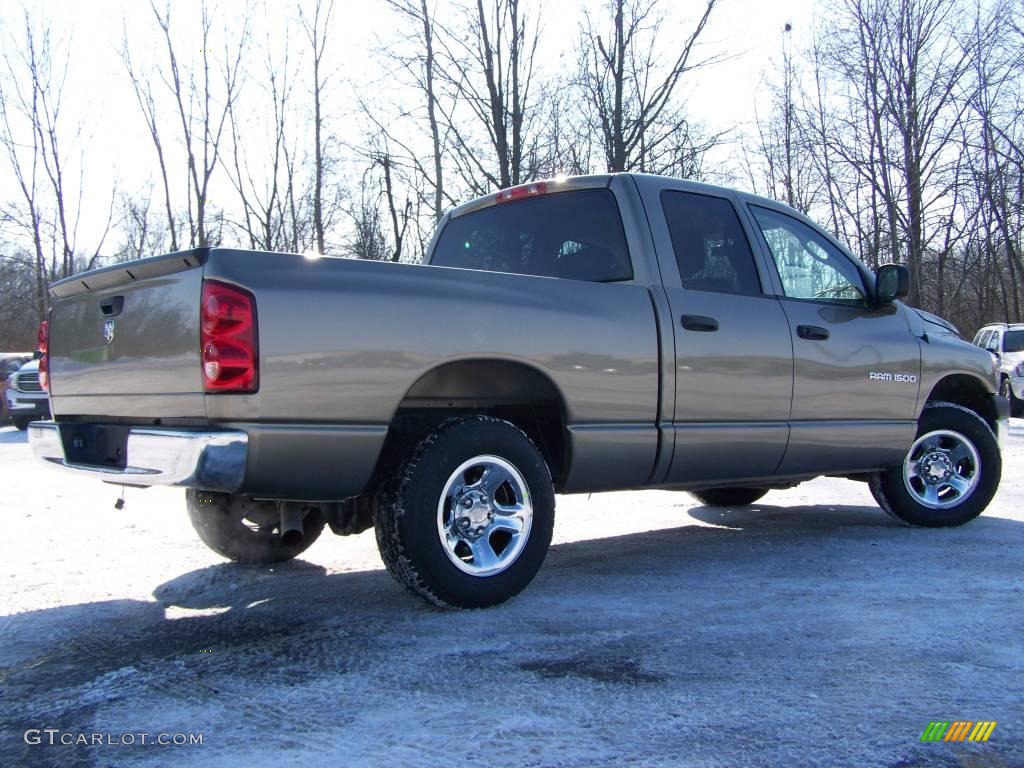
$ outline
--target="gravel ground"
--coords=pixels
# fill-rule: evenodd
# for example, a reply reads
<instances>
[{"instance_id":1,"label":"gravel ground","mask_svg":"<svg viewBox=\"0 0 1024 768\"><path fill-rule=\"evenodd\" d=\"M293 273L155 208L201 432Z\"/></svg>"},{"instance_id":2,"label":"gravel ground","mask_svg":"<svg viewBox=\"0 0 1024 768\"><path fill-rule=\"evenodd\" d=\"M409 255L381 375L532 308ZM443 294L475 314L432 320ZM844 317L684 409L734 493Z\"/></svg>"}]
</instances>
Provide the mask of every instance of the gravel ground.
<instances>
[{"instance_id":1,"label":"gravel ground","mask_svg":"<svg viewBox=\"0 0 1024 768\"><path fill-rule=\"evenodd\" d=\"M921 530L902 527L878 510L863 484L825 479L771 494L753 508L725 512L698 506L686 493L638 492L560 498L553 548L540 575L525 593L500 608L473 612L441 612L402 592L382 568L371 533L345 539L326 534L298 561L270 569L226 565L199 543L185 517L181 490L128 491L126 509L113 509L119 489L36 466L22 433L0 429L5 541L0 571L0 765L405 766L966 766L1024 766L1024 593L1024 421L1015 420L1000 493L984 516L959 530ZM25 744L26 728L78 735L202 733L203 745L71 745ZM920 743L920 735L930 720L998 720L985 744Z\"/></svg>"}]
</instances>

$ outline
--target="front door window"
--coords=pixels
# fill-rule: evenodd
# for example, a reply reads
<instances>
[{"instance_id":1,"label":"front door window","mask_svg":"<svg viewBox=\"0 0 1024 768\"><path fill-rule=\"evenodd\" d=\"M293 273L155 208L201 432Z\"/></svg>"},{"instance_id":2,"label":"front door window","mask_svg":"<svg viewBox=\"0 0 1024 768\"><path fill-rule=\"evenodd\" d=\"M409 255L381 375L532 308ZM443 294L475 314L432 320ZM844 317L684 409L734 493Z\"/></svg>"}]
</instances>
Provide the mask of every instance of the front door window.
<instances>
[{"instance_id":1,"label":"front door window","mask_svg":"<svg viewBox=\"0 0 1024 768\"><path fill-rule=\"evenodd\" d=\"M865 305L865 295L862 278L858 269L847 257L819 233L799 220L776 211L756 206L751 207L777 268L786 298L792 298L850 305Z\"/></svg>"}]
</instances>

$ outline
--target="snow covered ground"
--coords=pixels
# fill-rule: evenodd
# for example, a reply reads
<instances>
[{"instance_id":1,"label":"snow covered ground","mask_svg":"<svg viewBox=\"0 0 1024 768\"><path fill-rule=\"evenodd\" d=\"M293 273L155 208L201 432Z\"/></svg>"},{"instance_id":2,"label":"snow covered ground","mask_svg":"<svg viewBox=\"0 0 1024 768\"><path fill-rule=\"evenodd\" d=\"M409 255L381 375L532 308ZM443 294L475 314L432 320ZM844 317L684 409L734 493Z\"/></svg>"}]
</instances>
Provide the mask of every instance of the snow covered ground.
<instances>
[{"instance_id":1,"label":"snow covered ground","mask_svg":"<svg viewBox=\"0 0 1024 768\"><path fill-rule=\"evenodd\" d=\"M382 569L371 533L344 539L326 533L300 561L269 569L226 565L199 543L185 517L181 490L129 491L124 511L112 508L119 489L36 466L22 433L0 429L0 479L4 542L0 568L0 765L373 766L926 766L1024 766L1024 421L1015 421L1000 494L983 517L958 530L921 530L902 527L879 511L861 483L824 479L769 496L750 510L718 511L699 506L687 494L650 491L560 498L553 550L531 588L502 607L478 612L441 612L404 593ZM27 728L78 734L203 734L202 746L117 745L69 746L24 743ZM930 720L998 720L986 744L920 743Z\"/></svg>"}]
</instances>

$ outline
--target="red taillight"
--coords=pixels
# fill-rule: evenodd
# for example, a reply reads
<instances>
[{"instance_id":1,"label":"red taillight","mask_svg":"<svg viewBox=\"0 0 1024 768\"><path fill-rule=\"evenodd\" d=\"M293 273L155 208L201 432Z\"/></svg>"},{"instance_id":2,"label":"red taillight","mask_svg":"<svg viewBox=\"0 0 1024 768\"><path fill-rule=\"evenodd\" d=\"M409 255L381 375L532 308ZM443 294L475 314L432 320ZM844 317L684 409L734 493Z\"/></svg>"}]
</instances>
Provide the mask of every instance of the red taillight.
<instances>
[{"instance_id":1,"label":"red taillight","mask_svg":"<svg viewBox=\"0 0 1024 768\"><path fill-rule=\"evenodd\" d=\"M208 280L203 282L200 324L201 328L201 352L204 387L207 392L255 392L258 388L258 352L255 298L247 291L222 283Z\"/></svg>"},{"instance_id":2,"label":"red taillight","mask_svg":"<svg viewBox=\"0 0 1024 768\"><path fill-rule=\"evenodd\" d=\"M533 196L544 195L547 191L547 182L533 182L501 190L496 194L495 199L497 203L507 202Z\"/></svg>"},{"instance_id":3,"label":"red taillight","mask_svg":"<svg viewBox=\"0 0 1024 768\"><path fill-rule=\"evenodd\" d=\"M38 331L38 346L40 353L38 372L40 385L44 391L48 391L49 387L48 376L49 372L48 357L48 321L44 320L40 324Z\"/></svg>"}]
</instances>

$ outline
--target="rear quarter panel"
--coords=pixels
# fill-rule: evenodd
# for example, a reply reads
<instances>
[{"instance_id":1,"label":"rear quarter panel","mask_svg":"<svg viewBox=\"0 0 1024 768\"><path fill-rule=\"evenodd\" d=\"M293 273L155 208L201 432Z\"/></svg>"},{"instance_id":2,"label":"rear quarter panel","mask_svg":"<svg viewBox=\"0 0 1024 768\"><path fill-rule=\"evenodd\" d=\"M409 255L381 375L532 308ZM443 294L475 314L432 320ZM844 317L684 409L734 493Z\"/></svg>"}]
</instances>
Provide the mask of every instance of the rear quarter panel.
<instances>
[{"instance_id":1,"label":"rear quarter panel","mask_svg":"<svg viewBox=\"0 0 1024 768\"><path fill-rule=\"evenodd\" d=\"M310 261L294 255L211 250L204 277L235 283L256 295L260 346L260 390L253 395L205 396L210 420L229 422L255 421L368 426L379 441L407 392L421 377L438 366L462 360L507 360L529 365L547 377L561 394L570 435L574 477L569 484L592 489L602 478L613 486L643 484L649 477L658 448L657 425L659 354L654 312L648 288L635 284L606 284L429 266L326 258ZM364 432L363 450L373 450L373 439Z\"/></svg>"}]
</instances>

